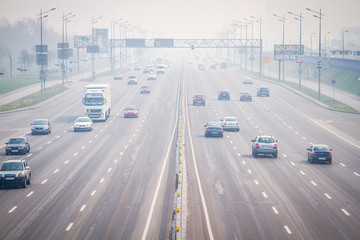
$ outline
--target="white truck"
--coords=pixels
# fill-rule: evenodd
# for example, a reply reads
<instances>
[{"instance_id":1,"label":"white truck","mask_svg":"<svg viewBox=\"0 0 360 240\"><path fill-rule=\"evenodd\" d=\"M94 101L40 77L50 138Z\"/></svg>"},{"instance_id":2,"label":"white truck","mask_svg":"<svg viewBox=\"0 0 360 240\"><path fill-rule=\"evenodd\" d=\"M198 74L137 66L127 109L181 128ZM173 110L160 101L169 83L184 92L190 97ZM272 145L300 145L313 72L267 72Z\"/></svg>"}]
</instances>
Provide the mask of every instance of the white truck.
<instances>
[{"instance_id":1,"label":"white truck","mask_svg":"<svg viewBox=\"0 0 360 240\"><path fill-rule=\"evenodd\" d=\"M85 107L85 115L86 115L94 121L106 121L110 114L111 104L111 95L110 84L90 84L85 87L85 94L83 100L82 98L82 102Z\"/></svg>"}]
</instances>

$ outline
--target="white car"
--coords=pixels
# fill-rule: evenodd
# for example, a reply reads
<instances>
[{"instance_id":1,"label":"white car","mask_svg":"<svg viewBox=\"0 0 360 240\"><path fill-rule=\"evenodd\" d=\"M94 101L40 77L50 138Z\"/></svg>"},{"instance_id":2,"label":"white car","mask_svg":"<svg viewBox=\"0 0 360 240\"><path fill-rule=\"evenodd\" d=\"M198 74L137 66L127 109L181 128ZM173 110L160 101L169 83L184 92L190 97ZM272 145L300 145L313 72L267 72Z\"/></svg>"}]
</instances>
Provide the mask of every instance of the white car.
<instances>
[{"instance_id":1,"label":"white car","mask_svg":"<svg viewBox=\"0 0 360 240\"><path fill-rule=\"evenodd\" d=\"M114 80L122 80L123 78L121 73L115 73L114 78Z\"/></svg>"},{"instance_id":2,"label":"white car","mask_svg":"<svg viewBox=\"0 0 360 240\"><path fill-rule=\"evenodd\" d=\"M128 85L137 85L137 77L133 75L132 76L128 76Z\"/></svg>"},{"instance_id":3,"label":"white car","mask_svg":"<svg viewBox=\"0 0 360 240\"><path fill-rule=\"evenodd\" d=\"M239 132L240 129L239 124L239 123L236 117L226 117L220 121L224 131L235 131Z\"/></svg>"},{"instance_id":4,"label":"white car","mask_svg":"<svg viewBox=\"0 0 360 240\"><path fill-rule=\"evenodd\" d=\"M156 80L156 74L152 72L148 74L147 79L148 80Z\"/></svg>"},{"instance_id":5,"label":"white car","mask_svg":"<svg viewBox=\"0 0 360 240\"><path fill-rule=\"evenodd\" d=\"M251 77L247 76L246 75L243 81L243 84L253 84L253 81Z\"/></svg>"},{"instance_id":6,"label":"white car","mask_svg":"<svg viewBox=\"0 0 360 240\"><path fill-rule=\"evenodd\" d=\"M74 132L79 131L91 131L92 129L92 120L88 117L78 117L74 122Z\"/></svg>"}]
</instances>

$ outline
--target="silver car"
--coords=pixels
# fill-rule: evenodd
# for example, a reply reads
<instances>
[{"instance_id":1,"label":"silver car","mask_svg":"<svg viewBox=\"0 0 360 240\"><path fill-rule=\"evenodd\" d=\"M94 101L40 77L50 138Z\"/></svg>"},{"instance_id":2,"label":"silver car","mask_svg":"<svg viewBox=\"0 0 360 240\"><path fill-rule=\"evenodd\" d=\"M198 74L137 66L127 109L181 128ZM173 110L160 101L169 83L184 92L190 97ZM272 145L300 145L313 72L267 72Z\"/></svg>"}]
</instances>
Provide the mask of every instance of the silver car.
<instances>
[{"instance_id":1,"label":"silver car","mask_svg":"<svg viewBox=\"0 0 360 240\"><path fill-rule=\"evenodd\" d=\"M92 120L88 117L78 117L74 122L74 132L79 131L91 131L92 129Z\"/></svg>"},{"instance_id":2,"label":"silver car","mask_svg":"<svg viewBox=\"0 0 360 240\"><path fill-rule=\"evenodd\" d=\"M277 140L272 136L264 135L258 135L253 141L252 139L253 144L252 145L252 155L255 157L259 157L257 156L261 154L266 155L271 155L275 158L277 158L278 152L277 144Z\"/></svg>"},{"instance_id":3,"label":"silver car","mask_svg":"<svg viewBox=\"0 0 360 240\"><path fill-rule=\"evenodd\" d=\"M32 135L37 134L50 134L51 132L51 125L49 120L47 119L37 119L30 125L32 125L31 132Z\"/></svg>"},{"instance_id":4,"label":"silver car","mask_svg":"<svg viewBox=\"0 0 360 240\"><path fill-rule=\"evenodd\" d=\"M25 160L19 159L10 159L12 160L7 160L2 163L0 169L0 189L4 186L19 186L24 188L28 185L30 185L31 179L31 173L30 168L28 164Z\"/></svg>"},{"instance_id":5,"label":"silver car","mask_svg":"<svg viewBox=\"0 0 360 240\"><path fill-rule=\"evenodd\" d=\"M226 117L220 121L224 131L235 131L239 132L240 129L239 124L239 123L236 117Z\"/></svg>"}]
</instances>

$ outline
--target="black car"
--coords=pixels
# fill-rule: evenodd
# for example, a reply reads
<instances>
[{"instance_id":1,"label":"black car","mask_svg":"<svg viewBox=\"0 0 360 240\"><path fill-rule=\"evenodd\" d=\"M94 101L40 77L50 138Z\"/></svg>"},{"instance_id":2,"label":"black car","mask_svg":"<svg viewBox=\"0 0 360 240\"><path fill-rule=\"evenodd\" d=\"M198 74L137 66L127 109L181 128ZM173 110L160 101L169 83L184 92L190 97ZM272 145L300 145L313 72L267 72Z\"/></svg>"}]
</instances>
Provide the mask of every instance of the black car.
<instances>
[{"instance_id":1,"label":"black car","mask_svg":"<svg viewBox=\"0 0 360 240\"><path fill-rule=\"evenodd\" d=\"M319 162L326 162L330 164L332 163L332 149L330 149L327 145L319 144L313 144L315 145L311 145L310 148L307 148L307 154L308 162L313 163L316 161Z\"/></svg>"},{"instance_id":2,"label":"black car","mask_svg":"<svg viewBox=\"0 0 360 240\"><path fill-rule=\"evenodd\" d=\"M270 95L269 88L265 87L261 87L257 89L257 96L264 96L269 97Z\"/></svg>"},{"instance_id":3,"label":"black car","mask_svg":"<svg viewBox=\"0 0 360 240\"><path fill-rule=\"evenodd\" d=\"M28 141L25 137L13 137L15 138L10 138L8 142L6 144L6 155L13 154L25 154L29 152L30 150L30 145Z\"/></svg>"},{"instance_id":4,"label":"black car","mask_svg":"<svg viewBox=\"0 0 360 240\"><path fill-rule=\"evenodd\" d=\"M31 173L30 168L28 164L25 160L19 159L14 159L10 160L7 160L3 162L0 168L0 189L4 186L19 186L24 188L28 185L30 185L31 177Z\"/></svg>"},{"instance_id":5,"label":"black car","mask_svg":"<svg viewBox=\"0 0 360 240\"><path fill-rule=\"evenodd\" d=\"M218 100L230 100L230 92L226 91L221 91L217 94L219 94L218 96Z\"/></svg>"},{"instance_id":6,"label":"black car","mask_svg":"<svg viewBox=\"0 0 360 240\"><path fill-rule=\"evenodd\" d=\"M208 122L205 126L204 124L205 130L205 137L216 136L223 137L223 127L222 127L220 122Z\"/></svg>"}]
</instances>

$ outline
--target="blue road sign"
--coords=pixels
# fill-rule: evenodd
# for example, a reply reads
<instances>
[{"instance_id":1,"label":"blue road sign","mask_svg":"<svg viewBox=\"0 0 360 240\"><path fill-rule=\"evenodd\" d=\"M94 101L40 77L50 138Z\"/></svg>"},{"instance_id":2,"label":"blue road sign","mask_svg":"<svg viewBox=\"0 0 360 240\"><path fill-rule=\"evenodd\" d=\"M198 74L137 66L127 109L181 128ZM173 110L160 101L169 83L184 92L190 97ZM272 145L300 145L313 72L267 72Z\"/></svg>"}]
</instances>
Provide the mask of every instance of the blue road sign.
<instances>
[{"instance_id":1,"label":"blue road sign","mask_svg":"<svg viewBox=\"0 0 360 240\"><path fill-rule=\"evenodd\" d=\"M333 80L330 82L334 85L336 82L337 81Z\"/></svg>"}]
</instances>

